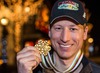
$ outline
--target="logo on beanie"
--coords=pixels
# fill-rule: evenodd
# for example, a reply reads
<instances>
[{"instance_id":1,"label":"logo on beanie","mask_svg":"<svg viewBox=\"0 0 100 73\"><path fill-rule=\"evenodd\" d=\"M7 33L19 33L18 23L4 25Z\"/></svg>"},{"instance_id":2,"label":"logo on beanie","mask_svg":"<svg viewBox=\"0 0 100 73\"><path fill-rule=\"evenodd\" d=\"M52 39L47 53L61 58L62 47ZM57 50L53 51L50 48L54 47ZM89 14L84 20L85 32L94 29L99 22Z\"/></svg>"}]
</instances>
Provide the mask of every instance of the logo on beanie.
<instances>
[{"instance_id":1,"label":"logo on beanie","mask_svg":"<svg viewBox=\"0 0 100 73\"><path fill-rule=\"evenodd\" d=\"M75 10L80 10L78 8L79 6L80 5L72 1L62 1L64 2L59 2L58 7L58 9L62 9Z\"/></svg>"}]
</instances>

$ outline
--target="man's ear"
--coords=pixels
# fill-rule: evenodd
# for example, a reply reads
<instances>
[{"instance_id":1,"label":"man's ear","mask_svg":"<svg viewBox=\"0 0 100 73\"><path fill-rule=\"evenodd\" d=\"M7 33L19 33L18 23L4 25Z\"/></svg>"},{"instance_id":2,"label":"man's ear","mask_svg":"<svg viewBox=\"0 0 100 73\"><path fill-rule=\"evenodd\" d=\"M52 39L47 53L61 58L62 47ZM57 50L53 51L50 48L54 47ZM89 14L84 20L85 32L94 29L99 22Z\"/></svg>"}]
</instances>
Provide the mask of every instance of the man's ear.
<instances>
[{"instance_id":1,"label":"man's ear","mask_svg":"<svg viewBox=\"0 0 100 73\"><path fill-rule=\"evenodd\" d=\"M50 31L49 30L48 35L50 38L51 36Z\"/></svg>"},{"instance_id":2,"label":"man's ear","mask_svg":"<svg viewBox=\"0 0 100 73\"><path fill-rule=\"evenodd\" d=\"M50 31L50 27L49 25L48 32L48 36L51 37Z\"/></svg>"},{"instance_id":3,"label":"man's ear","mask_svg":"<svg viewBox=\"0 0 100 73\"><path fill-rule=\"evenodd\" d=\"M84 40L86 40L88 35L88 26L85 26L84 33Z\"/></svg>"}]
</instances>

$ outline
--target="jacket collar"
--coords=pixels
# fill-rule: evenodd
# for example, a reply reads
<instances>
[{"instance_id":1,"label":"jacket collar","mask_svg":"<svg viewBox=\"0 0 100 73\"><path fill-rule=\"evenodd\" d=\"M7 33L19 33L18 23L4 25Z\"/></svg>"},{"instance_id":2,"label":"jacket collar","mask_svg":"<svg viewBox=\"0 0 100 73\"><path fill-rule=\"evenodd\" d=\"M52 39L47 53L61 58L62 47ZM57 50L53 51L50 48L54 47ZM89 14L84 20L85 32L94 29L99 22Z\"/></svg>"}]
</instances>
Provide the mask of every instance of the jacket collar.
<instances>
[{"instance_id":1,"label":"jacket collar","mask_svg":"<svg viewBox=\"0 0 100 73\"><path fill-rule=\"evenodd\" d=\"M82 62L81 62L83 66L82 71L81 69L81 73L92 73L93 70L91 64L90 64L88 59L84 56L83 57Z\"/></svg>"}]
</instances>

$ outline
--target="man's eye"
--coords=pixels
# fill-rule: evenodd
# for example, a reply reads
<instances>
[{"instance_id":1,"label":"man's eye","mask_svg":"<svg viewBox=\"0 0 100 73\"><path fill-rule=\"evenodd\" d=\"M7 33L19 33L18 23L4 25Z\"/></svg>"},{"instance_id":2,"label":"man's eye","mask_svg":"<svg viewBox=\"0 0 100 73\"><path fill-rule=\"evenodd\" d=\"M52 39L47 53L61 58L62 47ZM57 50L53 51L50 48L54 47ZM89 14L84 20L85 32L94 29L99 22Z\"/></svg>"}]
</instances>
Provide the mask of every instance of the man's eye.
<instances>
[{"instance_id":1,"label":"man's eye","mask_svg":"<svg viewBox=\"0 0 100 73\"><path fill-rule=\"evenodd\" d=\"M78 29L74 28L70 28L71 31L76 31Z\"/></svg>"},{"instance_id":2,"label":"man's eye","mask_svg":"<svg viewBox=\"0 0 100 73\"><path fill-rule=\"evenodd\" d=\"M55 27L55 30L60 30L63 29L59 27Z\"/></svg>"}]
</instances>

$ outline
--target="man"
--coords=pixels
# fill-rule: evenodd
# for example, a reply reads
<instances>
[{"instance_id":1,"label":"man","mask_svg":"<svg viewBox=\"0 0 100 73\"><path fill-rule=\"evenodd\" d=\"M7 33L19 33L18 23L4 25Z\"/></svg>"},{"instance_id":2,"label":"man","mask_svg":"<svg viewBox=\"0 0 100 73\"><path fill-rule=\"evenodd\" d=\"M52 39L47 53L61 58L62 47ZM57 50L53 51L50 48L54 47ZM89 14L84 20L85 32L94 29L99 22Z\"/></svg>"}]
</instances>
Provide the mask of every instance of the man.
<instances>
[{"instance_id":1,"label":"man","mask_svg":"<svg viewBox=\"0 0 100 73\"><path fill-rule=\"evenodd\" d=\"M18 73L32 73L33 70L33 73L99 73L100 71L100 67L93 63L88 60L87 59L83 54L83 51L81 51L85 48L82 48L83 46L84 41L86 40L88 31L88 27L86 25L86 17L83 6L82 5L78 0L58 0L54 5L51 12L50 23L49 32L48 34L50 38L53 51L53 52L47 55L46 58L42 55L42 58L40 54L41 54L39 50L36 48L39 48L35 46L31 46L23 48L23 50L18 53L17 56L18 69ZM38 68L39 64L42 68Z\"/></svg>"}]
</instances>

